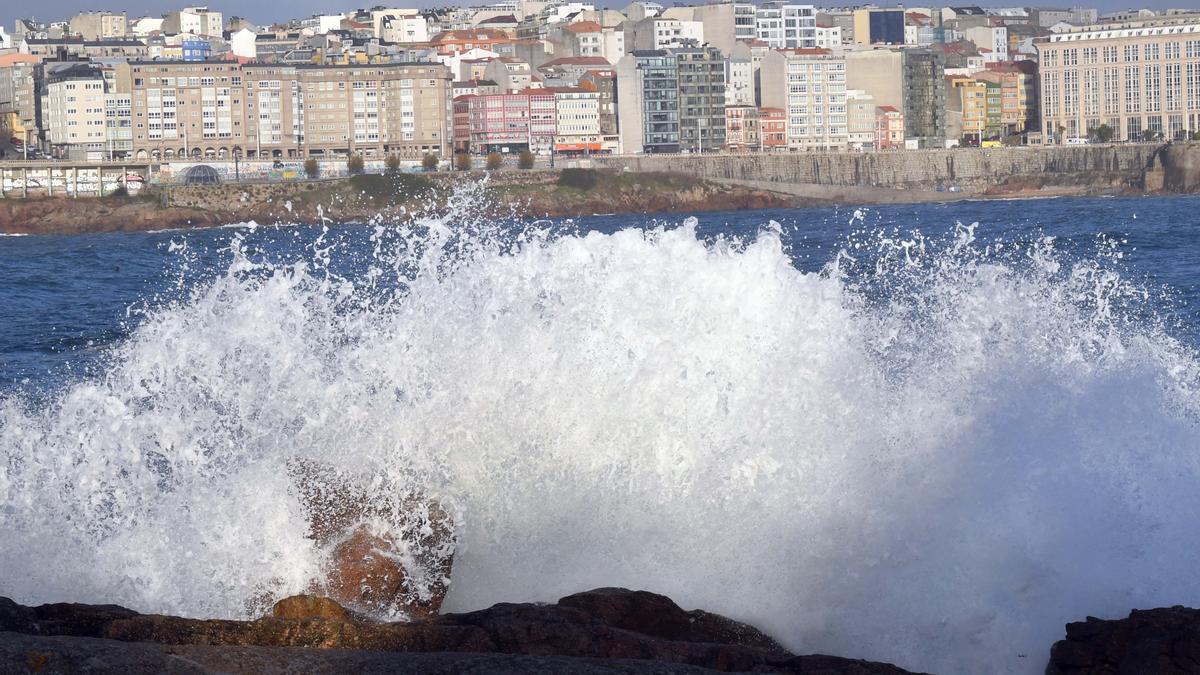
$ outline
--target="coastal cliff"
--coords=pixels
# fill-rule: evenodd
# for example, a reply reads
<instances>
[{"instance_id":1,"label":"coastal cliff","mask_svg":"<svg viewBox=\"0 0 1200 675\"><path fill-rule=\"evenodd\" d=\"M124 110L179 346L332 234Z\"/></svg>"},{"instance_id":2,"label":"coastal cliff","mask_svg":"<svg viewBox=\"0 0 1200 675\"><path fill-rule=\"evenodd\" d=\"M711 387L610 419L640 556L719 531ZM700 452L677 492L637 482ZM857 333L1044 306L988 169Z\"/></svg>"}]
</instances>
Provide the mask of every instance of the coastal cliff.
<instances>
[{"instance_id":1,"label":"coastal cliff","mask_svg":"<svg viewBox=\"0 0 1200 675\"><path fill-rule=\"evenodd\" d=\"M693 213L706 211L828 205L938 202L956 199L1192 193L1200 190L1200 142L1093 146L943 150L866 153L796 153L681 156L598 157L568 161L569 169L555 170L369 175L324 180L206 185L152 186L136 197L0 199L0 233L74 233L202 227L252 221L259 223L354 223L407 220L417 214L442 212L458 187L481 182L481 209L494 215L537 218L623 213Z\"/></svg>"},{"instance_id":2,"label":"coastal cliff","mask_svg":"<svg viewBox=\"0 0 1200 675\"><path fill-rule=\"evenodd\" d=\"M203 227L250 221L262 224L400 222L419 214L442 212L457 187L479 183L479 208L501 216L538 217L574 217L605 213L695 212L726 209L763 209L798 205L803 201L765 189L722 184L675 173L652 173L635 176L602 171L569 169L560 171L473 173L364 175L327 180L272 183L153 187L136 197L0 199L0 234L63 234Z\"/></svg>"}]
</instances>

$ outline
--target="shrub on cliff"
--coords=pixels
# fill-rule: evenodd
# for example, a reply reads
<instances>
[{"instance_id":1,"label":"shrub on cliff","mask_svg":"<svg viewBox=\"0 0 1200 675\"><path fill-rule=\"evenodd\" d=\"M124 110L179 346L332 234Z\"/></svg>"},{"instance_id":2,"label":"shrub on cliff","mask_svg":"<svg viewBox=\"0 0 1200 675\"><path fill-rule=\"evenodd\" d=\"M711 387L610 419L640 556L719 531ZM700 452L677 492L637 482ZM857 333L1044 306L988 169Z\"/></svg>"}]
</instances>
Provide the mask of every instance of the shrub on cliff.
<instances>
[{"instance_id":1,"label":"shrub on cliff","mask_svg":"<svg viewBox=\"0 0 1200 675\"><path fill-rule=\"evenodd\" d=\"M310 158L304 162L304 171L308 178L315 179L319 177L320 173L320 167L319 163L316 159Z\"/></svg>"},{"instance_id":2,"label":"shrub on cliff","mask_svg":"<svg viewBox=\"0 0 1200 675\"><path fill-rule=\"evenodd\" d=\"M349 183L353 193L369 199L373 205L380 206L402 204L412 199L420 197L433 187L430 181L424 177L416 174L398 172L391 174L363 174L352 176Z\"/></svg>"},{"instance_id":3,"label":"shrub on cliff","mask_svg":"<svg viewBox=\"0 0 1200 675\"><path fill-rule=\"evenodd\" d=\"M347 166L348 170L351 175L358 175L364 173L365 164L362 155L351 155L347 161Z\"/></svg>"},{"instance_id":4,"label":"shrub on cliff","mask_svg":"<svg viewBox=\"0 0 1200 675\"><path fill-rule=\"evenodd\" d=\"M422 159L422 165L425 171L429 172L437 170L439 162L438 156L428 152Z\"/></svg>"},{"instance_id":5,"label":"shrub on cliff","mask_svg":"<svg viewBox=\"0 0 1200 675\"><path fill-rule=\"evenodd\" d=\"M557 181L557 185L561 187L568 187L586 191L592 189L598 184L599 174L595 169L585 169L569 168L562 170Z\"/></svg>"},{"instance_id":6,"label":"shrub on cliff","mask_svg":"<svg viewBox=\"0 0 1200 675\"><path fill-rule=\"evenodd\" d=\"M458 171L469 171L472 167L472 159L470 155L466 153L460 153L455 155L455 166Z\"/></svg>"},{"instance_id":7,"label":"shrub on cliff","mask_svg":"<svg viewBox=\"0 0 1200 675\"><path fill-rule=\"evenodd\" d=\"M498 170L501 166L503 161L501 155L495 152L487 154L486 161L486 168L490 171Z\"/></svg>"},{"instance_id":8,"label":"shrub on cliff","mask_svg":"<svg viewBox=\"0 0 1200 675\"><path fill-rule=\"evenodd\" d=\"M388 155L385 161L386 170L390 173L394 173L398 171L400 167L400 158L396 155Z\"/></svg>"},{"instance_id":9,"label":"shrub on cliff","mask_svg":"<svg viewBox=\"0 0 1200 675\"><path fill-rule=\"evenodd\" d=\"M518 157L518 168L522 170L528 170L533 168L535 159L532 153L527 150L522 150Z\"/></svg>"}]
</instances>

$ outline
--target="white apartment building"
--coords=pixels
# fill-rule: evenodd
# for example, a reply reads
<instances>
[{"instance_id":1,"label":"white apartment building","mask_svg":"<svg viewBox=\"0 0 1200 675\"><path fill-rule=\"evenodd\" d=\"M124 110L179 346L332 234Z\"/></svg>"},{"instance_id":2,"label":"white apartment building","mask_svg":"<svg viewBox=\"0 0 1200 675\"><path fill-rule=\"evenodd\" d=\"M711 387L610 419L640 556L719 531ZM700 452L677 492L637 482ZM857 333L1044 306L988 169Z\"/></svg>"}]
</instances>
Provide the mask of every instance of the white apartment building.
<instances>
[{"instance_id":1,"label":"white apartment building","mask_svg":"<svg viewBox=\"0 0 1200 675\"><path fill-rule=\"evenodd\" d=\"M1200 15L1081 27L1045 38L1035 43L1039 56L1043 133L1059 140L1083 136L1103 124L1115 130L1117 140L1140 140L1146 138L1178 139L1189 132L1200 131Z\"/></svg>"},{"instance_id":2,"label":"white apartment building","mask_svg":"<svg viewBox=\"0 0 1200 675\"><path fill-rule=\"evenodd\" d=\"M816 48L816 13L814 5L803 5L789 4L778 1L768 1L759 6L756 16L756 30L757 38L765 42L773 49Z\"/></svg>"},{"instance_id":3,"label":"white apartment building","mask_svg":"<svg viewBox=\"0 0 1200 675\"><path fill-rule=\"evenodd\" d=\"M45 88L42 98L42 120L46 137L55 155L79 159L98 159L105 149L106 135L106 83L102 71L87 64L78 64L47 72Z\"/></svg>"},{"instance_id":4,"label":"white apartment building","mask_svg":"<svg viewBox=\"0 0 1200 675\"><path fill-rule=\"evenodd\" d=\"M243 28L231 34L229 39L230 51L236 56L248 59L255 59L257 55L257 33L247 28Z\"/></svg>"},{"instance_id":5,"label":"white apartment building","mask_svg":"<svg viewBox=\"0 0 1200 675\"><path fill-rule=\"evenodd\" d=\"M786 111L788 150L844 149L849 143L848 117L845 57L824 49L793 49L770 52L763 58L760 69L760 90L763 107L780 108Z\"/></svg>"},{"instance_id":6,"label":"white apartment building","mask_svg":"<svg viewBox=\"0 0 1200 675\"><path fill-rule=\"evenodd\" d=\"M599 118L599 93L576 87L562 87L553 89L556 110L557 128L554 144L556 152L598 152L602 149Z\"/></svg>"},{"instance_id":7,"label":"white apartment building","mask_svg":"<svg viewBox=\"0 0 1200 675\"><path fill-rule=\"evenodd\" d=\"M755 106L754 68L751 59L741 59L728 56L725 60L725 106Z\"/></svg>"},{"instance_id":8,"label":"white apartment building","mask_svg":"<svg viewBox=\"0 0 1200 675\"><path fill-rule=\"evenodd\" d=\"M842 36L842 28L839 26L817 26L815 29L815 45L817 48L832 49L840 49L843 43Z\"/></svg>"},{"instance_id":9,"label":"white apartment building","mask_svg":"<svg viewBox=\"0 0 1200 675\"><path fill-rule=\"evenodd\" d=\"M630 50L645 51L689 47L704 44L703 22L659 17L654 17L633 23L627 28L625 43Z\"/></svg>"},{"instance_id":10,"label":"white apartment building","mask_svg":"<svg viewBox=\"0 0 1200 675\"><path fill-rule=\"evenodd\" d=\"M371 11L375 36L386 42L404 44L428 42L430 36L427 19L414 9L385 9Z\"/></svg>"},{"instance_id":11,"label":"white apartment building","mask_svg":"<svg viewBox=\"0 0 1200 675\"><path fill-rule=\"evenodd\" d=\"M165 16L161 29L166 33L171 34L188 33L199 36L219 38L223 36L223 16L220 12L210 11L206 6L193 6L170 12Z\"/></svg>"},{"instance_id":12,"label":"white apartment building","mask_svg":"<svg viewBox=\"0 0 1200 675\"><path fill-rule=\"evenodd\" d=\"M873 148L876 143L876 106L874 97L862 90L848 90L846 94L848 121L848 142L851 148L859 150Z\"/></svg>"},{"instance_id":13,"label":"white apartment building","mask_svg":"<svg viewBox=\"0 0 1200 675\"><path fill-rule=\"evenodd\" d=\"M1008 60L1008 37L1007 28L1003 27L980 26L966 29L962 31L963 37L967 40L975 44L986 62L998 62Z\"/></svg>"}]
</instances>

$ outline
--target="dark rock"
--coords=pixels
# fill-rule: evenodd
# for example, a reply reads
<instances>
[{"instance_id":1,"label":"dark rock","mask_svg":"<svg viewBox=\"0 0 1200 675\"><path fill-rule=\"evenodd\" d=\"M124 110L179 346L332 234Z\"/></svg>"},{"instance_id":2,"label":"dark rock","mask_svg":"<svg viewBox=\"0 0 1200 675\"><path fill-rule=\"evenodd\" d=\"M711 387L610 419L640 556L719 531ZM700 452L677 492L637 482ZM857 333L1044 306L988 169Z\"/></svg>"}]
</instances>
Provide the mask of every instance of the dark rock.
<instances>
[{"instance_id":1,"label":"dark rock","mask_svg":"<svg viewBox=\"0 0 1200 675\"><path fill-rule=\"evenodd\" d=\"M346 609L330 598L307 595L299 595L286 598L276 603L272 609L272 617L279 619L304 620L302 619L324 619L348 622L356 620L354 616Z\"/></svg>"},{"instance_id":2,"label":"dark rock","mask_svg":"<svg viewBox=\"0 0 1200 675\"><path fill-rule=\"evenodd\" d=\"M1066 639L1053 644L1047 675L1086 673L1141 674L1200 673L1200 610L1176 606L1149 610L1133 610L1126 619L1109 620L1087 617L1085 621L1066 624Z\"/></svg>"},{"instance_id":3,"label":"dark rock","mask_svg":"<svg viewBox=\"0 0 1200 675\"><path fill-rule=\"evenodd\" d=\"M181 654L182 646L220 647L211 658L237 662L229 648L258 648L242 670L259 672L363 670L425 672L425 667L447 671L516 672L522 669L549 672L694 672L701 670L813 673L896 674L907 672L892 665L828 656L793 656L757 629L710 613L683 610L668 598L651 593L610 588L572 595L555 604L500 604L481 611L445 615L423 622L383 623L362 619L328 599L301 596L280 602L273 616L253 621L200 620L139 614L117 607L50 605L29 608L0 598L0 630L39 636L56 635L107 639L104 649L110 649L113 641L175 645L162 654ZM403 656L337 656L306 656L310 651L266 652L263 648L294 647L408 653ZM193 659L189 662L218 670L225 668L217 662ZM546 659L542 661L503 660L499 654ZM492 656L473 661L461 653L486 653ZM90 642L72 643L71 649L91 649ZM429 662L418 660L414 653L430 654Z\"/></svg>"},{"instance_id":4,"label":"dark rock","mask_svg":"<svg viewBox=\"0 0 1200 675\"><path fill-rule=\"evenodd\" d=\"M411 494L400 496L379 477L357 476L311 461L293 461L288 467L309 522L309 536L327 553L323 578L313 580L312 592L331 598L351 610L380 618L426 619L438 614L448 587L455 545L454 524L446 510L434 500ZM272 597L269 591L258 601L267 605ZM365 486L375 484L375 489L369 493Z\"/></svg>"}]
</instances>

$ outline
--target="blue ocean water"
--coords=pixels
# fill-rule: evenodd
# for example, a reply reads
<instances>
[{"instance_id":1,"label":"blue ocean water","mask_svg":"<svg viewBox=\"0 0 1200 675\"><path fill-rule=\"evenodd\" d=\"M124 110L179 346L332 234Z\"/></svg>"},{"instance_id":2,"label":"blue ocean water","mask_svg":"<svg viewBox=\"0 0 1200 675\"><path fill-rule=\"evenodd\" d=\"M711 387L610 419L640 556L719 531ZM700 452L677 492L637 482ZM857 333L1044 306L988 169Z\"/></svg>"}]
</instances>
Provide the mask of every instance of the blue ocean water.
<instances>
[{"instance_id":1,"label":"blue ocean water","mask_svg":"<svg viewBox=\"0 0 1200 675\"><path fill-rule=\"evenodd\" d=\"M311 538L288 466L298 461L330 464L362 476L372 499L394 504L410 493L436 498L456 522L454 568L445 610L462 612L504 601L547 601L601 585L640 588L760 626L796 653L833 653L944 673L1037 673L1066 622L1173 604L1200 606L1200 283L1200 197L1012 201L593 218L522 224L489 220L472 201L441 218L353 227L235 226L220 229L86 236L0 238L0 593L24 603L67 601L122 604L139 610L189 616L254 618L263 599L305 592L324 578L326 553ZM418 595L436 580L416 575L410 590Z\"/></svg>"},{"instance_id":2,"label":"blue ocean water","mask_svg":"<svg viewBox=\"0 0 1200 675\"><path fill-rule=\"evenodd\" d=\"M0 392L23 388L56 386L76 376L104 347L125 336L138 324L139 310L178 295L181 287L208 280L225 270L231 261L230 242L236 235L268 259L286 262L310 257L323 228L313 226L237 228L63 236L0 237L0 364ZM1094 257L1100 241L1118 242L1127 277L1155 291L1167 290L1170 302L1151 304L1181 340L1196 345L1200 334L1200 197L1160 197L1152 198L1066 198L1043 200L970 201L930 204L696 213L697 233L708 238L724 235L751 237L766 224L777 221L796 267L803 271L819 270L847 246L852 234L879 232L902 238L920 234L936 238L953 232L957 225L978 222L977 237L987 242L1024 241L1043 235L1054 237L1056 250L1069 256ZM590 216L566 223L564 229L610 233L622 228L679 225L685 216L661 215ZM369 252L371 225L339 227L324 240L344 252L339 264L361 263ZM189 254L184 262L179 244L186 244Z\"/></svg>"}]
</instances>

